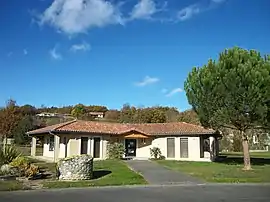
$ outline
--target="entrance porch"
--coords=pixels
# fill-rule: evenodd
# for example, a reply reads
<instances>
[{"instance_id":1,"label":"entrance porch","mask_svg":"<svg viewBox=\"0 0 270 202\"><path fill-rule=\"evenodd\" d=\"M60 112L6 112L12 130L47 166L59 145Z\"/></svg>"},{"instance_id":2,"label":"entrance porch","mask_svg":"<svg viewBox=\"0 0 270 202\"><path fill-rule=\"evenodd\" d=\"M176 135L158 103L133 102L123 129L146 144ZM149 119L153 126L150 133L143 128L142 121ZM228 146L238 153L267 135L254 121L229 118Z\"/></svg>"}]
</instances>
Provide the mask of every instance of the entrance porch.
<instances>
[{"instance_id":1,"label":"entrance porch","mask_svg":"<svg viewBox=\"0 0 270 202\"><path fill-rule=\"evenodd\" d=\"M125 148L125 152L124 157L126 159L139 159L143 160L151 158L150 157L150 150L152 142L152 138L146 135L134 131L124 135L115 137L112 137L112 141L115 141L123 144Z\"/></svg>"}]
</instances>

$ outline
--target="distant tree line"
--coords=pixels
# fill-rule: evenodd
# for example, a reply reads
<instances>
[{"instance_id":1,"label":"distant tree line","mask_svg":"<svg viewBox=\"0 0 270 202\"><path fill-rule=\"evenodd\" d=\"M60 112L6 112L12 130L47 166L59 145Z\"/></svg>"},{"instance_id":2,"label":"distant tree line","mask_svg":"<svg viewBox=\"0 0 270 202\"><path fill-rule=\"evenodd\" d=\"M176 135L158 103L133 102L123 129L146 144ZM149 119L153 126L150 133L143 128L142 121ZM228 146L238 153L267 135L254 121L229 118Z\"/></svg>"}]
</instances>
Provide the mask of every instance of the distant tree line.
<instances>
[{"instance_id":1,"label":"distant tree line","mask_svg":"<svg viewBox=\"0 0 270 202\"><path fill-rule=\"evenodd\" d=\"M107 107L103 106L90 105L88 106L83 105L79 104L74 106L54 107L48 107L42 106L38 108L28 104L21 106L17 105L15 100L10 99L6 103L5 107L0 108L0 137L2 141L5 138L14 138L16 144L26 144L30 142L29 138L26 134L27 131L33 130L55 124L75 119L71 116L64 117L66 116L52 117L41 117L35 116L39 113L46 112L50 113L69 114L75 113L82 105L83 107L83 114L78 114L77 118L88 120L92 120L92 117L87 113L92 112L104 112L108 111Z\"/></svg>"},{"instance_id":2,"label":"distant tree line","mask_svg":"<svg viewBox=\"0 0 270 202\"><path fill-rule=\"evenodd\" d=\"M14 138L16 144L26 144L30 142L29 138L26 134L26 132L32 130L72 120L76 118L80 120L101 121L124 123L160 123L181 121L196 124L200 124L198 118L193 110L188 110L180 113L177 108L171 107L156 106L152 107L135 107L125 103L120 110L113 109L109 110L106 106L88 105L78 104L73 106L55 107L48 107L42 106L38 108L28 104L21 106L17 105L15 100L8 100L5 107L0 108L0 137ZM48 117L40 117L36 115L43 112L65 114L69 114L72 116ZM90 112L103 112L105 117L100 120L95 120L90 114Z\"/></svg>"}]
</instances>

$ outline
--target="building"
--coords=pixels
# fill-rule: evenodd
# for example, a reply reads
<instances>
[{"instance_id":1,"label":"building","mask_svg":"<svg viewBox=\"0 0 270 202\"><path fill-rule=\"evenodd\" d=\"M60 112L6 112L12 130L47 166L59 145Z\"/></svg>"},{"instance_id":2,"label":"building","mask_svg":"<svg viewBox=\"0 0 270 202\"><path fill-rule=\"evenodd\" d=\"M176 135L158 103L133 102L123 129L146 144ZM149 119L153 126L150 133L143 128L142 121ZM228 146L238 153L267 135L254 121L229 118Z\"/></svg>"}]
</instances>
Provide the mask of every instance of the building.
<instances>
[{"instance_id":1,"label":"building","mask_svg":"<svg viewBox=\"0 0 270 202\"><path fill-rule=\"evenodd\" d=\"M195 125L182 122L168 123L136 124L107 123L103 122L85 121L75 120L68 122L54 125L28 132L27 134L32 137L31 155L35 155L37 137L44 135L43 156L54 159L56 161L61 158L82 154L89 154L98 159L107 159L107 146L112 142L120 142L124 144L126 150L125 157L131 157L139 159L146 159L151 158L150 153L150 148L158 147L167 160L208 161L213 161L218 153L218 141L220 136L216 131L208 129Z\"/></svg>"},{"instance_id":2,"label":"building","mask_svg":"<svg viewBox=\"0 0 270 202\"><path fill-rule=\"evenodd\" d=\"M41 117L57 117L60 115L57 113L53 113L45 112L41 112L43 113L36 114L36 116Z\"/></svg>"},{"instance_id":3,"label":"building","mask_svg":"<svg viewBox=\"0 0 270 202\"><path fill-rule=\"evenodd\" d=\"M95 119L100 119L104 118L105 113L103 112L89 112L88 114L94 118Z\"/></svg>"}]
</instances>

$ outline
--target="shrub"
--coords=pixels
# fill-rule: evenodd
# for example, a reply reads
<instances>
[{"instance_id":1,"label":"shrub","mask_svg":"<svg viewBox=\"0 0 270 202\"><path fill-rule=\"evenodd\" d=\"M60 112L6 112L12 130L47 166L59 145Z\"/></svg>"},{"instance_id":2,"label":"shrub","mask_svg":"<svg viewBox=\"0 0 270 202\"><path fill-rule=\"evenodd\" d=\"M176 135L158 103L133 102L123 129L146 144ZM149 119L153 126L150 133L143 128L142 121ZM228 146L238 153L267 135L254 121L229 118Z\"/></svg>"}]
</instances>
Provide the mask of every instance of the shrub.
<instances>
[{"instance_id":1,"label":"shrub","mask_svg":"<svg viewBox=\"0 0 270 202\"><path fill-rule=\"evenodd\" d=\"M125 152L125 149L123 144L121 143L113 142L115 143L109 143L107 153L109 159L121 159L123 156Z\"/></svg>"},{"instance_id":2,"label":"shrub","mask_svg":"<svg viewBox=\"0 0 270 202\"><path fill-rule=\"evenodd\" d=\"M8 165L15 167L17 167L19 171L19 176L29 177L33 177L37 175L39 172L39 167L35 165L30 163L29 160L22 156L20 156L16 158Z\"/></svg>"},{"instance_id":3,"label":"shrub","mask_svg":"<svg viewBox=\"0 0 270 202\"><path fill-rule=\"evenodd\" d=\"M241 137L238 136L240 135L234 135L233 140L233 145L232 143L233 150L234 152L238 152L242 151L242 141Z\"/></svg>"},{"instance_id":4,"label":"shrub","mask_svg":"<svg viewBox=\"0 0 270 202\"><path fill-rule=\"evenodd\" d=\"M29 164L31 165L26 169L24 173L25 177L31 178L29 177L35 177L39 172L39 167L33 164Z\"/></svg>"},{"instance_id":5,"label":"shrub","mask_svg":"<svg viewBox=\"0 0 270 202\"><path fill-rule=\"evenodd\" d=\"M15 167L19 167L19 168L25 164L28 164L29 162L29 160L22 156L18 156L17 158L13 159L14 160L10 163L8 164Z\"/></svg>"},{"instance_id":6,"label":"shrub","mask_svg":"<svg viewBox=\"0 0 270 202\"><path fill-rule=\"evenodd\" d=\"M21 153L13 146L5 146L4 148L0 148L0 165L3 164L8 164L13 161L13 160L21 155Z\"/></svg>"},{"instance_id":7,"label":"shrub","mask_svg":"<svg viewBox=\"0 0 270 202\"><path fill-rule=\"evenodd\" d=\"M164 155L163 157L160 149L161 148L155 147L151 148L150 149L150 155L155 159L164 159Z\"/></svg>"}]
</instances>

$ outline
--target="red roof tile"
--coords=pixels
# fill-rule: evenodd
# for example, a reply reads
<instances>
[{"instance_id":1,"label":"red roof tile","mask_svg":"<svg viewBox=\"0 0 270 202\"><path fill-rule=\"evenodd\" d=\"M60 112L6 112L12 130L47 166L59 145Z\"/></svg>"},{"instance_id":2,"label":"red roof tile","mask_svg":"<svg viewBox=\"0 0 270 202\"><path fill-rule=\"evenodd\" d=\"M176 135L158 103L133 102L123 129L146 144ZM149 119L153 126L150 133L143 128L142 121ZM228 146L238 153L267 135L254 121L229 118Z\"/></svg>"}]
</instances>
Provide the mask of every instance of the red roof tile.
<instances>
[{"instance_id":1,"label":"red roof tile","mask_svg":"<svg viewBox=\"0 0 270 202\"><path fill-rule=\"evenodd\" d=\"M110 123L103 122L85 121L75 120L68 122L54 125L39 129L27 132L27 134L31 135L36 134L42 134L52 132L83 132L90 133L113 134L123 134L132 131L136 131L148 135L181 135L190 134L188 135L197 134L212 134L216 132L214 130L206 129L200 126L186 123L182 122L164 123L139 124L132 124Z\"/></svg>"}]
</instances>

